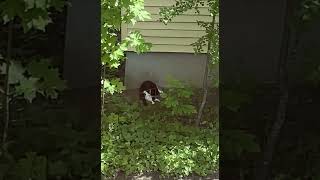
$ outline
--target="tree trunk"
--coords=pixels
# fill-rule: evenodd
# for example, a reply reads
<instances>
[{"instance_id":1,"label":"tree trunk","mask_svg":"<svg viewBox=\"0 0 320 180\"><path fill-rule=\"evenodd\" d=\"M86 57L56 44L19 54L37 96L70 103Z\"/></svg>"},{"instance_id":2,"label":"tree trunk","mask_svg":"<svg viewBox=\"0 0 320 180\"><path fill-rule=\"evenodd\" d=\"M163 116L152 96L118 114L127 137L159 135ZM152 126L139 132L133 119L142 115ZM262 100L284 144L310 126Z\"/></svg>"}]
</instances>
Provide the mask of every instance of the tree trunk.
<instances>
[{"instance_id":1,"label":"tree trunk","mask_svg":"<svg viewBox=\"0 0 320 180\"><path fill-rule=\"evenodd\" d=\"M207 101L208 91L208 81L209 69L210 57L208 52L206 65L205 70L204 76L203 91L204 91L202 101L199 109L198 114L196 121L196 125L199 126L201 122L203 114L203 111ZM208 51L209 53L209 48L208 47Z\"/></svg>"},{"instance_id":2,"label":"tree trunk","mask_svg":"<svg viewBox=\"0 0 320 180\"><path fill-rule=\"evenodd\" d=\"M294 27L291 20L295 9L294 2L291 0L287 0L285 6L284 28L282 44L280 55L279 66L279 84L280 96L276 118L272 126L270 133L267 137L267 141L264 152L262 164L258 168L256 173L256 180L265 180L269 178L268 175L270 171L270 165L273 159L273 156L280 133L286 119L287 108L289 92L288 87L288 60L295 58L291 56L297 54L293 54L295 53L297 46L297 32L291 27Z\"/></svg>"},{"instance_id":3,"label":"tree trunk","mask_svg":"<svg viewBox=\"0 0 320 180\"><path fill-rule=\"evenodd\" d=\"M208 84L209 68L210 68L209 65L211 57L210 53L211 49L211 45L212 45L210 40L208 40L207 57L205 71L204 75L203 90L203 96L201 104L198 111L198 115L196 120L195 122L196 126L199 126L202 120L203 112L207 101L208 91ZM212 28L214 28L215 22L215 17L214 15L211 24Z\"/></svg>"}]
</instances>

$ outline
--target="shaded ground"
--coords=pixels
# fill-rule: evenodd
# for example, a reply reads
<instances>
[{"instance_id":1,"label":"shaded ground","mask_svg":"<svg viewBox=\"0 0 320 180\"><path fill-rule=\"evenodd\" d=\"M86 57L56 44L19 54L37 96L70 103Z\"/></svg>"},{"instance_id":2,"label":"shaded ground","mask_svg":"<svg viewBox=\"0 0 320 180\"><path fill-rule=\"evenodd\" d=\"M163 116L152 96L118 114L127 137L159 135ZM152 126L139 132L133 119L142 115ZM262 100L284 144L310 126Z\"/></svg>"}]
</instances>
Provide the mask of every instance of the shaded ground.
<instances>
[{"instance_id":1,"label":"shaded ground","mask_svg":"<svg viewBox=\"0 0 320 180\"><path fill-rule=\"evenodd\" d=\"M207 100L207 105L214 106L219 106L219 90L217 89L209 89ZM138 97L139 91L138 89L127 89L129 90L125 90L123 93L127 100L131 102L135 102L139 101L139 95ZM200 103L199 100L202 100L202 91L201 89L197 89L196 91L195 89L195 93L193 96L194 99L197 104Z\"/></svg>"},{"instance_id":2,"label":"shaded ground","mask_svg":"<svg viewBox=\"0 0 320 180\"><path fill-rule=\"evenodd\" d=\"M218 180L219 178L219 173L216 173L212 175L204 177L196 176L191 176L183 178L178 178L172 177L164 178L160 177L158 173L147 173L140 175L130 176L124 177L126 176L122 173L119 173L117 177L115 178L102 178L102 180Z\"/></svg>"}]
</instances>

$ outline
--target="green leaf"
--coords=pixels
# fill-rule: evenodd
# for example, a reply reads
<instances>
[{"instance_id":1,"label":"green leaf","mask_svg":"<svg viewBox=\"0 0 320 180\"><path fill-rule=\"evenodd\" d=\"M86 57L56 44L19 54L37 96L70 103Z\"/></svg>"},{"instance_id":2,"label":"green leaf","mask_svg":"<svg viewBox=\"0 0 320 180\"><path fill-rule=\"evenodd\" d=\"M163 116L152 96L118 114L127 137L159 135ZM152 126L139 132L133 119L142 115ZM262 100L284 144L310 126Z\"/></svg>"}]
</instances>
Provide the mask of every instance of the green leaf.
<instances>
[{"instance_id":1,"label":"green leaf","mask_svg":"<svg viewBox=\"0 0 320 180\"><path fill-rule=\"evenodd\" d=\"M30 102L31 103L36 96L37 88L37 83L39 79L37 78L25 78L21 80L19 85L16 86L16 94L19 95L24 95L24 98Z\"/></svg>"},{"instance_id":2,"label":"green leaf","mask_svg":"<svg viewBox=\"0 0 320 180\"><path fill-rule=\"evenodd\" d=\"M48 0L36 0L35 3L36 8L40 8L41 9L46 10L46 1Z\"/></svg>"},{"instance_id":3,"label":"green leaf","mask_svg":"<svg viewBox=\"0 0 320 180\"><path fill-rule=\"evenodd\" d=\"M27 68L28 74L29 72L32 76L43 80L39 82L39 89L45 92L46 96L52 98L52 99L56 99L58 95L56 91L61 91L65 89L66 85L65 81L60 78L60 74L58 69L56 68L52 68L49 60L47 59L42 59L44 60L36 61L32 61L32 62L28 64Z\"/></svg>"},{"instance_id":4,"label":"green leaf","mask_svg":"<svg viewBox=\"0 0 320 180\"><path fill-rule=\"evenodd\" d=\"M24 1L26 4L26 10L31 9L35 7L35 1L37 0L24 0Z\"/></svg>"},{"instance_id":5,"label":"green leaf","mask_svg":"<svg viewBox=\"0 0 320 180\"><path fill-rule=\"evenodd\" d=\"M49 174L52 176L56 176L54 177L58 176L62 177L66 175L68 171L67 165L62 161L58 160L60 161L52 162L50 162L49 167Z\"/></svg>"},{"instance_id":6,"label":"green leaf","mask_svg":"<svg viewBox=\"0 0 320 180\"><path fill-rule=\"evenodd\" d=\"M2 18L4 21L4 23L6 23L12 20L14 17L22 14L22 11L23 13L25 9L25 5L24 1L18 0L5 0L0 3L0 10Z\"/></svg>"},{"instance_id":7,"label":"green leaf","mask_svg":"<svg viewBox=\"0 0 320 180\"><path fill-rule=\"evenodd\" d=\"M11 61L11 63L9 69L9 84L16 84L20 82L20 81L24 79L24 75L23 74L25 73L26 69L22 66L20 62L15 61ZM0 64L0 74L6 74L6 65L4 62L1 66Z\"/></svg>"},{"instance_id":8,"label":"green leaf","mask_svg":"<svg viewBox=\"0 0 320 180\"><path fill-rule=\"evenodd\" d=\"M28 73L30 73L31 76L34 76L40 78L45 77L47 72L51 65L49 60L47 59L41 59L43 60L35 61L37 60L32 61L27 65L27 69Z\"/></svg>"},{"instance_id":9,"label":"green leaf","mask_svg":"<svg viewBox=\"0 0 320 180\"><path fill-rule=\"evenodd\" d=\"M123 84L120 80L119 78L115 78L115 79L108 80L108 79L103 82L103 87L105 92L107 93L114 94L116 92L121 93L124 89L125 91L125 86Z\"/></svg>"},{"instance_id":10,"label":"green leaf","mask_svg":"<svg viewBox=\"0 0 320 180\"><path fill-rule=\"evenodd\" d=\"M49 18L44 18L40 16L38 18L32 19L33 20L28 23L28 27L35 27L35 28L40 30L45 31L45 27L50 23L53 21Z\"/></svg>"},{"instance_id":11,"label":"green leaf","mask_svg":"<svg viewBox=\"0 0 320 180\"><path fill-rule=\"evenodd\" d=\"M32 152L33 153L26 153L26 157L19 160L15 168L15 172L14 176L18 179L28 179L41 180L46 179L46 158L42 156L38 156L37 154Z\"/></svg>"}]
</instances>

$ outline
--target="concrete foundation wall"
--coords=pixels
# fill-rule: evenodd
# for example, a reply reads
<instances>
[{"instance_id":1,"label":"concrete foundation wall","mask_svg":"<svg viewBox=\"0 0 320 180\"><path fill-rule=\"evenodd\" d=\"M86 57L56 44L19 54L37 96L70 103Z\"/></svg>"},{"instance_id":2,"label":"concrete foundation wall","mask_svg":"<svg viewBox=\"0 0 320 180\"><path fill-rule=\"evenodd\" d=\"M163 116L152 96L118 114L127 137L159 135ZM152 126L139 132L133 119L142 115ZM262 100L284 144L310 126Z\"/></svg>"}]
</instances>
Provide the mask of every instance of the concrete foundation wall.
<instances>
[{"instance_id":1,"label":"concrete foundation wall","mask_svg":"<svg viewBox=\"0 0 320 180\"><path fill-rule=\"evenodd\" d=\"M166 87L166 79L167 75L171 75L176 79L189 82L192 86L197 87L202 87L204 76L206 60L206 54L195 55L191 53L148 53L139 55L135 53L131 52L126 53L128 60L126 61L125 80L125 84L128 89L135 89L140 87L141 83L147 80L150 80L162 87Z\"/></svg>"}]
</instances>

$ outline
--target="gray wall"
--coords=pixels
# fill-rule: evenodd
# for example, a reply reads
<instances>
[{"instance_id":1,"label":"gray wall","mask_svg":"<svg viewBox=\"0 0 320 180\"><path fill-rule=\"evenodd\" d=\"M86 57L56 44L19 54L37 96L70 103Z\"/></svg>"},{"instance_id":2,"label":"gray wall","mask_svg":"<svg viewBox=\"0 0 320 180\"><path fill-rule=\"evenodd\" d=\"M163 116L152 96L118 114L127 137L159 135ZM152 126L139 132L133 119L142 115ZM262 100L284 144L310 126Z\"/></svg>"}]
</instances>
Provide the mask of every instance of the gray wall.
<instances>
[{"instance_id":1,"label":"gray wall","mask_svg":"<svg viewBox=\"0 0 320 180\"><path fill-rule=\"evenodd\" d=\"M170 74L172 76L176 79L189 82L192 86L197 87L201 87L203 83L205 66L206 60L206 54L196 55L189 53L147 53L138 55L138 54L131 52L126 53L127 56L125 78L125 84L128 89L135 89L139 87L143 81L150 80L156 83L162 87L166 87L166 76Z\"/></svg>"},{"instance_id":2,"label":"gray wall","mask_svg":"<svg viewBox=\"0 0 320 180\"><path fill-rule=\"evenodd\" d=\"M63 74L70 88L86 88L92 86L100 86L101 72L101 68L100 51L101 53L100 44L101 39L100 32L100 14L101 5L99 0L70 0L72 6L68 8L67 15L66 34L65 43L64 72Z\"/></svg>"},{"instance_id":3,"label":"gray wall","mask_svg":"<svg viewBox=\"0 0 320 180\"><path fill-rule=\"evenodd\" d=\"M220 46L220 55L222 63L220 65L221 72L220 77L223 81L232 83L240 78L253 78L260 82L265 81L274 81L277 77L277 70L280 53L282 36L284 24L284 15L285 1L274 0L262 1L253 0L239 1L230 1L225 1L221 4L220 23L220 35L222 39Z\"/></svg>"}]
</instances>

